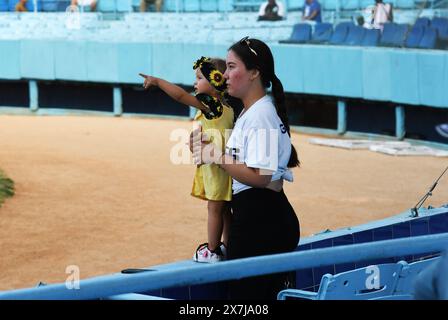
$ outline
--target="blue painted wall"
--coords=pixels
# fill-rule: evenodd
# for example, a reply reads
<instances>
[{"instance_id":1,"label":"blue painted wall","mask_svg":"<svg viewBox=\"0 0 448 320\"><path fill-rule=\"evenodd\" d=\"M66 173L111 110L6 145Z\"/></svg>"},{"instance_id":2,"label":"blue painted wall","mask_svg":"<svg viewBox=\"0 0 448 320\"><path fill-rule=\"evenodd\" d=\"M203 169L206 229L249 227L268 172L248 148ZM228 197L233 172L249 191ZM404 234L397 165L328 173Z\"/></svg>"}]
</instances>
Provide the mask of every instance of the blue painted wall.
<instances>
[{"instance_id":1,"label":"blue painted wall","mask_svg":"<svg viewBox=\"0 0 448 320\"><path fill-rule=\"evenodd\" d=\"M448 108L448 51L381 48L370 48L335 46L273 44L271 47L276 59L276 71L287 92L313 94L381 101L389 101L402 104L419 105ZM143 72L165 78L175 83L186 85L192 85L194 78L192 67L193 62L202 55L225 57L228 45L168 43L119 42L93 41L37 40L0 40L0 79L11 80L23 79L66 80L129 84L141 84L138 72Z\"/></svg>"}]
</instances>

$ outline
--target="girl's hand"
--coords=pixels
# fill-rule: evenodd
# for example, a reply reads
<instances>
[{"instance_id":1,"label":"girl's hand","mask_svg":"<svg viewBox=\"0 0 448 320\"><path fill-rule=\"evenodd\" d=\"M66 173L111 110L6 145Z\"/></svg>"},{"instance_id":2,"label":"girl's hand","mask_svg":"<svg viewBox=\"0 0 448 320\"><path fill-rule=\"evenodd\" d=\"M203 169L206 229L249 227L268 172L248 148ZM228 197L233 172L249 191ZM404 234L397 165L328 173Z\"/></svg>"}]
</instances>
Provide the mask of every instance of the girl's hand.
<instances>
[{"instance_id":1,"label":"girl's hand","mask_svg":"<svg viewBox=\"0 0 448 320\"><path fill-rule=\"evenodd\" d=\"M157 79L157 78L152 76L146 75L142 73L139 73L139 75L145 79L143 85L144 89L148 89L151 86L158 86Z\"/></svg>"}]
</instances>

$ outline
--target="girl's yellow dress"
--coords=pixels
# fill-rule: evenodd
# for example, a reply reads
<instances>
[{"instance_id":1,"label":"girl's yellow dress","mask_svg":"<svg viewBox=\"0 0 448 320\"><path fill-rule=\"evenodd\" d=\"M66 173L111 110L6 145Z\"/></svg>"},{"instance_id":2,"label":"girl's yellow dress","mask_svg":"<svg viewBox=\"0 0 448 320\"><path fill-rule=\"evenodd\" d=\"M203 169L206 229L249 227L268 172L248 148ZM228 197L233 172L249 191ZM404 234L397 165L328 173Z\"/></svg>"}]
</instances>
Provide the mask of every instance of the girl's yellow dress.
<instances>
[{"instance_id":1,"label":"girl's yellow dress","mask_svg":"<svg viewBox=\"0 0 448 320\"><path fill-rule=\"evenodd\" d=\"M232 197L232 177L224 170L216 164L204 164L198 166L195 173L191 195L205 200L226 201L230 201ZM230 136L229 132L225 136L225 130L233 129L234 121L234 113L232 108L222 104L216 99L212 97L198 94L196 97L213 112L206 114L199 110L193 120L200 122L204 133L210 138L210 142L222 148L223 152L225 151L226 139Z\"/></svg>"}]
</instances>

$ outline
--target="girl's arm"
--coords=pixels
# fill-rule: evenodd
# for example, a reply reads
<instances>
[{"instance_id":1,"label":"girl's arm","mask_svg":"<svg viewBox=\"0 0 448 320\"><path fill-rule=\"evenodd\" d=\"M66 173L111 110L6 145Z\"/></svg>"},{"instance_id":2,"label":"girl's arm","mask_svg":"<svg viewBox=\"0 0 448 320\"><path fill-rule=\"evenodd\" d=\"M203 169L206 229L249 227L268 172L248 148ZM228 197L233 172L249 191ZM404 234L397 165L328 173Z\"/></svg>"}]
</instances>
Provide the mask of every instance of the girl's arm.
<instances>
[{"instance_id":1,"label":"girl's arm","mask_svg":"<svg viewBox=\"0 0 448 320\"><path fill-rule=\"evenodd\" d=\"M151 86L157 86L167 94L173 99L185 105L194 107L201 110L201 111L208 112L208 108L203 105L197 98L191 95L182 88L163 79L139 73L145 80L143 85L146 90Z\"/></svg>"}]
</instances>

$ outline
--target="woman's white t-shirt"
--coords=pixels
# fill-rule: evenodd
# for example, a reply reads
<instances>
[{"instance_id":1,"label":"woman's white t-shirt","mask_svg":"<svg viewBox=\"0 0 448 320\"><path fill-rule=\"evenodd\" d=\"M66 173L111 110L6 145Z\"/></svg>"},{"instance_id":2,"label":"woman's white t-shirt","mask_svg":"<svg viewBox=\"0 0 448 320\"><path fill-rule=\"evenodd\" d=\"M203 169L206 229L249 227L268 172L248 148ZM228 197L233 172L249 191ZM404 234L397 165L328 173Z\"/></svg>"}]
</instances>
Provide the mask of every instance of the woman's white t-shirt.
<instances>
[{"instance_id":1,"label":"woman's white t-shirt","mask_svg":"<svg viewBox=\"0 0 448 320\"><path fill-rule=\"evenodd\" d=\"M245 112L238 118L226 145L226 153L232 156L234 160L245 163L248 167L261 169L260 174L267 174L272 175L271 182L280 179L293 180L292 172L287 167L291 152L291 141L286 129L278 116L274 105L270 97L266 95L257 101ZM244 184L233 178L232 190L234 194L253 187Z\"/></svg>"}]
</instances>

